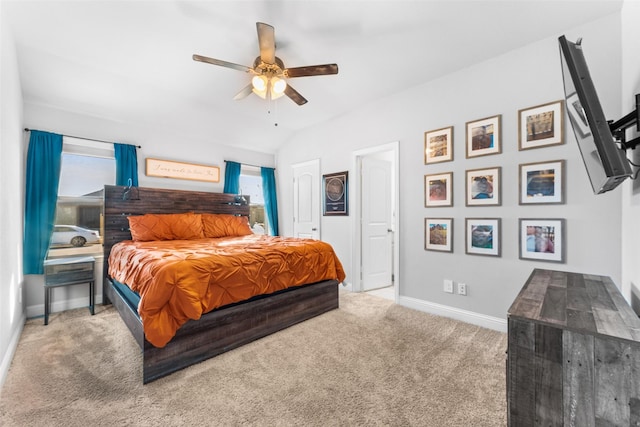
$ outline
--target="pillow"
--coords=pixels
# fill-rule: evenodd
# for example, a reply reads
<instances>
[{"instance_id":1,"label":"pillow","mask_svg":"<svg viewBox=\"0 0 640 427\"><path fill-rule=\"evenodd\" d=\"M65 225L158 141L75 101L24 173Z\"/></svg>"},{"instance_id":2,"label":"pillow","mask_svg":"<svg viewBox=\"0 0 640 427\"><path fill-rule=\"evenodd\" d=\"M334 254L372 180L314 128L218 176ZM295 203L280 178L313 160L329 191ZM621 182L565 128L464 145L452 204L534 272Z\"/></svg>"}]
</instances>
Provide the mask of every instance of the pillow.
<instances>
[{"instance_id":1,"label":"pillow","mask_svg":"<svg viewBox=\"0 0 640 427\"><path fill-rule=\"evenodd\" d=\"M192 213L180 213L178 214L147 214L139 216L132 216L128 217L130 230L134 241L171 240L182 240L199 239L204 237L201 215Z\"/></svg>"},{"instance_id":2,"label":"pillow","mask_svg":"<svg viewBox=\"0 0 640 427\"><path fill-rule=\"evenodd\" d=\"M204 236L208 238L242 236L252 234L247 218L242 216L237 216L229 214L205 214L201 214Z\"/></svg>"}]
</instances>

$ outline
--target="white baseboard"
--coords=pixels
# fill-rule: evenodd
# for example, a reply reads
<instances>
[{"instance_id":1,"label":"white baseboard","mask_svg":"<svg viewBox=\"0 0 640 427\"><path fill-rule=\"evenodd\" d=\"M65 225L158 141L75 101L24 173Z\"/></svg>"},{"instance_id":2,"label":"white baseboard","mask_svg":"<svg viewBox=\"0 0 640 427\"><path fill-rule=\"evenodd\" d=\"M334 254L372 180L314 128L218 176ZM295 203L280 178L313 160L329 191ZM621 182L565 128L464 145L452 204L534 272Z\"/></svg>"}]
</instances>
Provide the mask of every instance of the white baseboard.
<instances>
[{"instance_id":1,"label":"white baseboard","mask_svg":"<svg viewBox=\"0 0 640 427\"><path fill-rule=\"evenodd\" d=\"M17 326L14 330L10 340L9 345L0 364L0 394L5 381L19 342L26 320L26 316L23 315L19 321Z\"/></svg>"},{"instance_id":2,"label":"white baseboard","mask_svg":"<svg viewBox=\"0 0 640 427\"><path fill-rule=\"evenodd\" d=\"M402 296L398 296L398 304L403 306L432 314L450 318L494 330L507 333L507 320L465 310L426 301L410 297Z\"/></svg>"},{"instance_id":3,"label":"white baseboard","mask_svg":"<svg viewBox=\"0 0 640 427\"><path fill-rule=\"evenodd\" d=\"M77 298L51 302L50 313L52 313L79 308L88 307L89 303L88 297ZM26 318L32 318L44 315L44 304L38 304L26 307ZM97 305L102 303L103 299L102 294L95 295L95 304Z\"/></svg>"},{"instance_id":4,"label":"white baseboard","mask_svg":"<svg viewBox=\"0 0 640 427\"><path fill-rule=\"evenodd\" d=\"M353 290L353 287L351 282L342 282L341 286L343 286L340 289L350 292L354 291Z\"/></svg>"}]
</instances>

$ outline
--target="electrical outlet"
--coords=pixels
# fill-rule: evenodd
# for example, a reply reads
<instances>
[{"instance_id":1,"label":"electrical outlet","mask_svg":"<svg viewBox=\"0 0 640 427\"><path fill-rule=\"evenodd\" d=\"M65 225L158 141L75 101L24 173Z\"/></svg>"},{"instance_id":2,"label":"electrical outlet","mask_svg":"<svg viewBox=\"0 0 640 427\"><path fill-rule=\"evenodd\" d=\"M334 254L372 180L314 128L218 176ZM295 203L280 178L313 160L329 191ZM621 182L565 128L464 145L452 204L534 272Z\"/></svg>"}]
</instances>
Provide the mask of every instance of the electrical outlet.
<instances>
[{"instance_id":1,"label":"electrical outlet","mask_svg":"<svg viewBox=\"0 0 640 427\"><path fill-rule=\"evenodd\" d=\"M466 296L467 294L467 288L465 283L458 283L457 286L457 292L459 295Z\"/></svg>"},{"instance_id":2,"label":"electrical outlet","mask_svg":"<svg viewBox=\"0 0 640 427\"><path fill-rule=\"evenodd\" d=\"M453 293L453 281L448 279L445 279L444 282L444 292L451 293Z\"/></svg>"}]
</instances>

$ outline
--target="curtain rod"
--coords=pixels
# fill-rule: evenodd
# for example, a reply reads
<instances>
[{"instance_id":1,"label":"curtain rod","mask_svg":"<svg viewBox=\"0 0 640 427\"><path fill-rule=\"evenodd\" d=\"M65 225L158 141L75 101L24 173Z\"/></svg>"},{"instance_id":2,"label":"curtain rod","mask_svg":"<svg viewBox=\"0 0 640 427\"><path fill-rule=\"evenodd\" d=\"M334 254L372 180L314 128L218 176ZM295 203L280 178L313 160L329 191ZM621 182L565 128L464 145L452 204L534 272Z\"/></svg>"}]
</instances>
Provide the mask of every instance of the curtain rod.
<instances>
[{"instance_id":1,"label":"curtain rod","mask_svg":"<svg viewBox=\"0 0 640 427\"><path fill-rule=\"evenodd\" d=\"M62 136L70 137L71 138L82 139L97 142L103 143L114 144L114 142L102 140L95 139L70 135L66 135L62 134ZM28 131L27 132L31 131L31 129L25 127L24 131ZM134 145L138 148L142 147L139 145ZM135 144L126 144L129 145L133 145Z\"/></svg>"},{"instance_id":2,"label":"curtain rod","mask_svg":"<svg viewBox=\"0 0 640 427\"><path fill-rule=\"evenodd\" d=\"M254 167L261 168L265 166L261 166L250 164L239 162L231 161L235 163L240 163L242 165ZM224 160L225 163L229 162L229 160ZM276 170L275 169L275 168L266 167L272 169Z\"/></svg>"}]
</instances>

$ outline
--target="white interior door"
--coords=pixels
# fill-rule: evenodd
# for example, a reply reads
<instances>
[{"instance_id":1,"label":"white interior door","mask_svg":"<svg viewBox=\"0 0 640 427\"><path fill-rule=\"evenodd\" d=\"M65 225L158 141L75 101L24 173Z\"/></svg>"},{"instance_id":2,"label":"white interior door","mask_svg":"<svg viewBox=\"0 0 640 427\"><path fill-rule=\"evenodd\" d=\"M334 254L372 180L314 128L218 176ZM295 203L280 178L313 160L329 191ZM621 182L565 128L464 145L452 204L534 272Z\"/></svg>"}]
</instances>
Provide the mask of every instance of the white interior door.
<instances>
[{"instance_id":1,"label":"white interior door","mask_svg":"<svg viewBox=\"0 0 640 427\"><path fill-rule=\"evenodd\" d=\"M393 282L393 235L392 208L393 204L392 183L392 162L370 156L364 156L361 163L362 177L361 189L362 201L362 286L364 291L390 286Z\"/></svg>"},{"instance_id":2,"label":"white interior door","mask_svg":"<svg viewBox=\"0 0 640 427\"><path fill-rule=\"evenodd\" d=\"M293 223L294 237L320 239L320 164L319 159L307 162L293 165L294 186L293 184L294 193L293 202L294 202Z\"/></svg>"}]
</instances>

